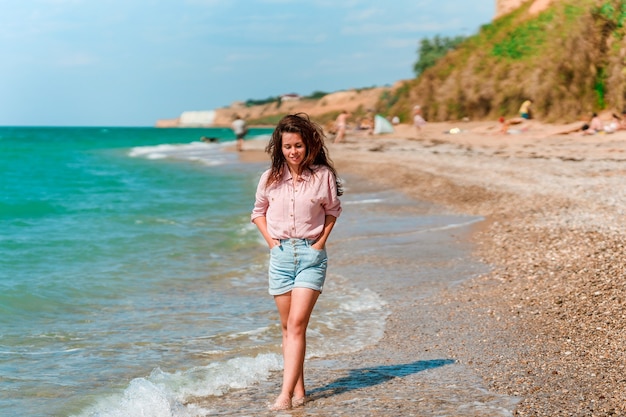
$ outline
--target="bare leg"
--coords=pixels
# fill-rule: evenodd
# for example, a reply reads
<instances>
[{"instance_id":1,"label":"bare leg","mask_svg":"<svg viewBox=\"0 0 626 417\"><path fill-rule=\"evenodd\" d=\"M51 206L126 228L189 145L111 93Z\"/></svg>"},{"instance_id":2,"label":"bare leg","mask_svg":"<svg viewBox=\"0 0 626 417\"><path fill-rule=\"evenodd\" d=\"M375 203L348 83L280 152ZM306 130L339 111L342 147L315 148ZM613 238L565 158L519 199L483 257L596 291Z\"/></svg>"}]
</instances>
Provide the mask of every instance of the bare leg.
<instances>
[{"instance_id":1,"label":"bare leg","mask_svg":"<svg viewBox=\"0 0 626 417\"><path fill-rule=\"evenodd\" d=\"M285 356L285 348L288 343L287 332L288 326L289 315L291 308L291 304L292 300L291 296L291 292L281 295L275 297L275 301L278 308L281 322L282 334L282 338L283 356ZM305 395L303 372L302 372L294 389L294 396L299 398Z\"/></svg>"},{"instance_id":2,"label":"bare leg","mask_svg":"<svg viewBox=\"0 0 626 417\"><path fill-rule=\"evenodd\" d=\"M334 140L334 143L338 143L342 142L345 135L345 128L341 127L338 130Z\"/></svg>"},{"instance_id":3,"label":"bare leg","mask_svg":"<svg viewBox=\"0 0 626 417\"><path fill-rule=\"evenodd\" d=\"M305 397L304 377L303 367L306 348L306 329L312 312L320 292L304 288L296 288L289 293L274 297L279 313L282 327L284 364L283 383L281 393L274 404L273 409L283 409L291 407L291 398L295 397L299 399Z\"/></svg>"}]
</instances>

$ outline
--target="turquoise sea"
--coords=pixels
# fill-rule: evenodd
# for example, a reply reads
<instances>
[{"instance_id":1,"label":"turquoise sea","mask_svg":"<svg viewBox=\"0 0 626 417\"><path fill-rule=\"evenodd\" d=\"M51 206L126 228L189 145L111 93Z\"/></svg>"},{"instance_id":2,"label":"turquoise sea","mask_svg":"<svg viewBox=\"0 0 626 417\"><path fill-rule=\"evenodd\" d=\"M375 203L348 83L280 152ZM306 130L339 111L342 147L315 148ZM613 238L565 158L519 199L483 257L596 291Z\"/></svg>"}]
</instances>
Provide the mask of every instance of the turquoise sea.
<instances>
[{"instance_id":1,"label":"turquoise sea","mask_svg":"<svg viewBox=\"0 0 626 417\"><path fill-rule=\"evenodd\" d=\"M281 367L279 332L273 300L267 294L266 249L255 227L249 221L256 183L266 164L239 164L238 155L225 149L233 139L230 129L82 128L4 128L0 128L0 382L0 414L8 416L81 416L196 415L202 412L183 405L190 396L223 395L233 388L253 384ZM356 315L381 308L374 295L359 302L361 307L319 314L311 329L320 335L310 346L309 355L322 355L337 348L332 335L353 324ZM378 330L357 331L350 342L355 350ZM250 136L262 139L271 133L271 129L252 129ZM342 300L327 300L349 306L350 291L343 291ZM220 137L220 143L203 143L199 137Z\"/></svg>"},{"instance_id":2,"label":"turquoise sea","mask_svg":"<svg viewBox=\"0 0 626 417\"><path fill-rule=\"evenodd\" d=\"M257 182L267 163L242 163L232 148L234 138L230 129L88 128L0 127L0 408L0 416L187 417L210 415L255 415L265 404L244 404L236 401L236 391L277 381L282 364L280 330L275 306L267 291L267 247L249 218ZM393 191L357 187L344 177L346 193L342 198L344 211L328 243L331 254L329 277L309 325L307 358L327 358L337 353L350 354L377 342L383 335L389 304L366 283L393 282L392 266L399 276L414 276L423 298L438 285L465 279L471 274L464 257L451 263L462 267L432 274L426 266L457 255L450 249L438 250L440 234L472 224L479 218L435 214ZM272 129L251 129L251 140L266 140ZM475 398L459 400L468 411L457 415L475 415ZM199 141L202 136L220 138L216 144ZM262 392L260 397L271 399L276 392Z\"/></svg>"}]
</instances>

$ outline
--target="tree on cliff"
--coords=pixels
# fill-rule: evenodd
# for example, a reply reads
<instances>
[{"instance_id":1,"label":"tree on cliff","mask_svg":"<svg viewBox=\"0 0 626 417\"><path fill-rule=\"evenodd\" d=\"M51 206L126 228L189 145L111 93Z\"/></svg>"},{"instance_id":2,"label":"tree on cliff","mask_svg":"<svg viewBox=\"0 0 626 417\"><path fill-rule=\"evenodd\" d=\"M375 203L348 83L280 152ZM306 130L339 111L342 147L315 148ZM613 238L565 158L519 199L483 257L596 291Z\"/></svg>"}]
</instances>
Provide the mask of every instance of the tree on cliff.
<instances>
[{"instance_id":1,"label":"tree on cliff","mask_svg":"<svg viewBox=\"0 0 626 417\"><path fill-rule=\"evenodd\" d=\"M444 56L451 50L455 49L465 40L465 36L447 37L441 37L438 35L431 40L427 38L422 39L418 48L418 59L413 68L415 75L418 76L425 70L433 66Z\"/></svg>"}]
</instances>

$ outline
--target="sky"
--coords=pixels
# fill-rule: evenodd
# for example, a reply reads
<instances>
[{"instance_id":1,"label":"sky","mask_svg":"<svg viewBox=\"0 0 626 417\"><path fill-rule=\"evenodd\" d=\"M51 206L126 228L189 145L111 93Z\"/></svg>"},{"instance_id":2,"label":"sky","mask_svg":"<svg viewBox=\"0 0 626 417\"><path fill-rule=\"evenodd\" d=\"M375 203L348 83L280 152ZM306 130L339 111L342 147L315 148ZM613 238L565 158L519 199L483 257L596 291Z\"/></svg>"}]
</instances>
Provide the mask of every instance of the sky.
<instances>
[{"instance_id":1,"label":"sky","mask_svg":"<svg viewBox=\"0 0 626 417\"><path fill-rule=\"evenodd\" d=\"M399 80L413 78L419 40L426 38L476 34L481 25L491 22L495 12L495 0L69 0L0 0L0 126L153 126L157 120L175 118L187 110L211 110L249 99L263 99L289 93L308 95L316 91L330 92L355 88L390 85Z\"/></svg>"}]
</instances>

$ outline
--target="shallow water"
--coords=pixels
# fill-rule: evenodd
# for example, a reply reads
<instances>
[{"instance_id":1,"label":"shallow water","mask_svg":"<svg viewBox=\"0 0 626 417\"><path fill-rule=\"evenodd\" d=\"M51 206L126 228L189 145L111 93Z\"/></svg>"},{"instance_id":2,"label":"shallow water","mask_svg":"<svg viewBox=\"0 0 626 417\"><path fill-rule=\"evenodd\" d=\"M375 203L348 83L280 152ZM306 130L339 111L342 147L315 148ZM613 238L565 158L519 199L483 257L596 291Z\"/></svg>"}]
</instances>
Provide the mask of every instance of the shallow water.
<instances>
[{"instance_id":1,"label":"shallow water","mask_svg":"<svg viewBox=\"0 0 626 417\"><path fill-rule=\"evenodd\" d=\"M5 168L0 199L0 347L0 414L10 416L140 416L259 415L277 389L281 369L280 340L275 306L267 293L267 249L249 219L256 183L264 165L239 163L235 154L224 151L224 144L201 144L196 138L208 135L205 130L60 128L1 128L0 133L0 165ZM395 192L374 189L347 177L344 211L329 242L330 266L329 277L310 324L307 357L312 370L309 386L314 399L302 412L325 416L326 402L354 392L353 404L342 399L329 415L347 414L354 406L365 412L379 398L368 396L366 390L401 379L453 372L448 383L459 385L461 392L482 390L473 377L446 357L405 358L399 353L376 352L377 343L394 324L385 321L398 303L429 297L439 289L474 275L482 266L468 261L467 250L450 239L450 231L462 230L480 219L436 213L430 205L414 202ZM460 407L474 409L475 397L448 391L425 378L426 391ZM228 143L230 131L211 132Z\"/></svg>"},{"instance_id":2,"label":"shallow water","mask_svg":"<svg viewBox=\"0 0 626 417\"><path fill-rule=\"evenodd\" d=\"M332 282L349 282L365 297L374 293L380 297L386 308L380 313L387 323L378 338L372 338L371 343L355 352L337 350L332 354L307 359L306 367L309 403L303 408L284 412L278 415L311 416L377 415L384 416L410 415L423 416L511 416L518 399L489 392L479 377L447 352L440 351L432 342L437 324L429 322L428 314L422 305L437 297L438 291L487 271L487 267L472 259L466 237L472 226L483 219L473 216L451 215L428 204L413 201L393 191L382 191L362 183L357 178L347 179L343 213L329 242L330 271L327 288L317 304L314 314L336 307L325 300L329 293L342 290L342 286L333 286ZM280 388L280 372L273 372L269 378L256 386L234 391L223 397L207 397L193 401L209 415L274 415L266 409ZM339 336L345 341L351 337L350 330ZM415 330L407 330L407 323L415 322ZM422 352L420 356L414 357L416 351ZM309 342L315 338L314 334L309 336Z\"/></svg>"}]
</instances>

